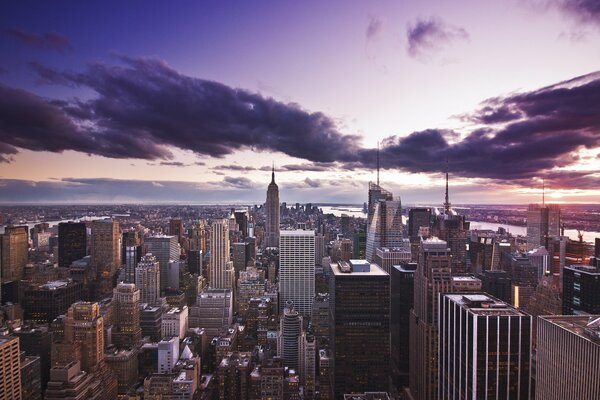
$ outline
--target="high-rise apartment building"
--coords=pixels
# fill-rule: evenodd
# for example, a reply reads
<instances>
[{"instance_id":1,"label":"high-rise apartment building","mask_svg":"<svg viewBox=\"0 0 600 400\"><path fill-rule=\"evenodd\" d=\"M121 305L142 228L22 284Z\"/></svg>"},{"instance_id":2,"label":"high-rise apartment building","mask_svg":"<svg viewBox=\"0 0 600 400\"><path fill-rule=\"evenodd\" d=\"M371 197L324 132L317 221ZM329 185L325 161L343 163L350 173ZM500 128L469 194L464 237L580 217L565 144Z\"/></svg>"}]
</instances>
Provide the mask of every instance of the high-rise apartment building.
<instances>
[{"instance_id":1,"label":"high-rise apartment building","mask_svg":"<svg viewBox=\"0 0 600 400\"><path fill-rule=\"evenodd\" d=\"M59 267L65 268L69 268L72 262L81 259L87 255L87 236L85 224L80 222L67 222L58 224L58 261Z\"/></svg>"},{"instance_id":2,"label":"high-rise apartment building","mask_svg":"<svg viewBox=\"0 0 600 400\"><path fill-rule=\"evenodd\" d=\"M438 400L461 399L482 399L499 400L522 399L526 400L531 398L531 372L532 317L517 310L506 303L482 293L446 294L440 298L438 351L439 355L439 383L437 396Z\"/></svg>"},{"instance_id":3,"label":"high-rise apartment building","mask_svg":"<svg viewBox=\"0 0 600 400\"><path fill-rule=\"evenodd\" d=\"M148 253L140 259L135 271L135 285L140 291L140 302L152 305L159 303L160 293L160 265L154 254Z\"/></svg>"},{"instance_id":4,"label":"high-rise apartment building","mask_svg":"<svg viewBox=\"0 0 600 400\"><path fill-rule=\"evenodd\" d=\"M160 290L163 291L168 287L168 280L169 262L179 260L180 251L180 247L177 236L157 235L149 237L144 240L144 244L147 253L151 253L159 263L160 273Z\"/></svg>"},{"instance_id":5,"label":"high-rise apartment building","mask_svg":"<svg viewBox=\"0 0 600 400\"><path fill-rule=\"evenodd\" d=\"M315 293L315 231L303 230L280 231L279 274L279 278L280 310L283 310L288 301L293 302L295 308L299 313L305 317L311 317L312 305Z\"/></svg>"},{"instance_id":6,"label":"high-rise apartment building","mask_svg":"<svg viewBox=\"0 0 600 400\"><path fill-rule=\"evenodd\" d=\"M333 352L334 389L335 399L341 399L345 393L387 390L389 386L390 368L390 289L389 275L375 264L371 264L363 260L351 260L350 263L340 262L336 264L331 264L332 276L330 280L331 345Z\"/></svg>"},{"instance_id":7,"label":"high-rise apartment building","mask_svg":"<svg viewBox=\"0 0 600 400\"><path fill-rule=\"evenodd\" d=\"M534 250L538 247L543 246L549 248L550 238L557 238L560 236L561 220L561 214L559 205L549 205L529 204L527 211L527 251Z\"/></svg>"},{"instance_id":8,"label":"high-rise apartment building","mask_svg":"<svg viewBox=\"0 0 600 400\"><path fill-rule=\"evenodd\" d=\"M20 359L19 337L4 336L0 336L0 400L20 400L22 397L21 382Z\"/></svg>"},{"instance_id":9,"label":"high-rise apartment building","mask_svg":"<svg viewBox=\"0 0 600 400\"><path fill-rule=\"evenodd\" d=\"M0 265L2 282L19 281L24 278L25 267L28 261L28 226L7 226L4 233L0 235Z\"/></svg>"},{"instance_id":10,"label":"high-rise apartment building","mask_svg":"<svg viewBox=\"0 0 600 400\"><path fill-rule=\"evenodd\" d=\"M366 256L367 261L373 262L376 254L376 249L385 247L394 248L400 248L404 246L403 237L402 213L400 200L380 200L375 205L374 211L367 229Z\"/></svg>"},{"instance_id":11,"label":"high-rise apartment building","mask_svg":"<svg viewBox=\"0 0 600 400\"><path fill-rule=\"evenodd\" d=\"M233 289L235 281L235 274L232 261L230 259L229 223L227 219L219 219L212 222L210 234L210 255L208 280L208 284L211 288L218 289Z\"/></svg>"},{"instance_id":12,"label":"high-rise apartment building","mask_svg":"<svg viewBox=\"0 0 600 400\"><path fill-rule=\"evenodd\" d=\"M538 318L536 369L536 378L535 399L540 400L583 399L590 400L600 398L600 375L597 370L600 363L600 315L583 315L579 316L542 316Z\"/></svg>"},{"instance_id":13,"label":"high-rise apartment building","mask_svg":"<svg viewBox=\"0 0 600 400\"><path fill-rule=\"evenodd\" d=\"M137 345L141 338L140 317L140 290L132 283L119 283L113 291L113 311L114 321L112 335L112 340L115 345L120 348L128 347L132 348Z\"/></svg>"},{"instance_id":14,"label":"high-rise apartment building","mask_svg":"<svg viewBox=\"0 0 600 400\"><path fill-rule=\"evenodd\" d=\"M272 176L272 180L268 187L265 208L265 235L264 239L265 243L263 247L279 247L280 223L280 214L279 191L277 184L275 182L274 168L273 167Z\"/></svg>"}]
</instances>

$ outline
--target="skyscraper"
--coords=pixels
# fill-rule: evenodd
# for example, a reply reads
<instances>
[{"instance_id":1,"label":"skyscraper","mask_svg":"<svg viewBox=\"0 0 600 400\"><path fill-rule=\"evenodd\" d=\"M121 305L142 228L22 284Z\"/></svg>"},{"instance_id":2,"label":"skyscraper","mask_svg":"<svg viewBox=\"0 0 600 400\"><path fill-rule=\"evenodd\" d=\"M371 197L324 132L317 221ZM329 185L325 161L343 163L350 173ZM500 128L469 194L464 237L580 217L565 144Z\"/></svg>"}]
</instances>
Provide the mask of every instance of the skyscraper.
<instances>
[{"instance_id":1,"label":"skyscraper","mask_svg":"<svg viewBox=\"0 0 600 400\"><path fill-rule=\"evenodd\" d=\"M156 258L159 263L160 271L160 288L163 292L168 286L168 280L169 262L172 261L179 260L180 250L180 246L176 236L156 235L157 236L152 236L145 239L144 243L147 253L152 253Z\"/></svg>"},{"instance_id":2,"label":"skyscraper","mask_svg":"<svg viewBox=\"0 0 600 400\"><path fill-rule=\"evenodd\" d=\"M26 265L28 261L28 226L7 226L5 230L4 234L0 234L0 262L2 282L17 281L23 279Z\"/></svg>"},{"instance_id":3,"label":"skyscraper","mask_svg":"<svg viewBox=\"0 0 600 400\"><path fill-rule=\"evenodd\" d=\"M393 197L392 193L381 187L378 179L377 183L369 182L368 193L368 206L367 223L368 227L375 212L375 208L380 200L387 201L392 201Z\"/></svg>"},{"instance_id":4,"label":"skyscraper","mask_svg":"<svg viewBox=\"0 0 600 400\"><path fill-rule=\"evenodd\" d=\"M600 314L600 269L592 266L578 266L574 265L563 268L563 313L568 315L577 314Z\"/></svg>"},{"instance_id":5,"label":"skyscraper","mask_svg":"<svg viewBox=\"0 0 600 400\"><path fill-rule=\"evenodd\" d=\"M58 261L59 267L65 268L69 268L72 262L80 259L86 256L87 250L86 251L87 241L86 227L84 223L70 222L65 223L59 223L58 228Z\"/></svg>"},{"instance_id":6,"label":"skyscraper","mask_svg":"<svg viewBox=\"0 0 600 400\"><path fill-rule=\"evenodd\" d=\"M234 289L235 274L232 261L230 259L229 223L227 219L219 219L212 222L210 234L210 254L208 283L211 288L218 289Z\"/></svg>"},{"instance_id":7,"label":"skyscraper","mask_svg":"<svg viewBox=\"0 0 600 400\"><path fill-rule=\"evenodd\" d=\"M582 315L580 316L542 316L538 318L535 399L540 400L587 399L600 399L600 375L597 368L600 363L600 315Z\"/></svg>"},{"instance_id":8,"label":"skyscraper","mask_svg":"<svg viewBox=\"0 0 600 400\"><path fill-rule=\"evenodd\" d=\"M20 357L19 341L19 337L0 336L0 365L2 370L0 374L0 400L19 400L22 398L21 385Z\"/></svg>"},{"instance_id":9,"label":"skyscraper","mask_svg":"<svg viewBox=\"0 0 600 400\"><path fill-rule=\"evenodd\" d=\"M262 247L279 247L280 225L280 214L279 191L278 187L275 181L274 167L273 166L272 175L272 181L268 186L265 207L265 245Z\"/></svg>"},{"instance_id":10,"label":"skyscraper","mask_svg":"<svg viewBox=\"0 0 600 400\"><path fill-rule=\"evenodd\" d=\"M124 281L128 283L135 283L135 269L142 255L142 248L139 237L138 232L134 230L123 232L122 236L121 251L121 262L124 266Z\"/></svg>"},{"instance_id":11,"label":"skyscraper","mask_svg":"<svg viewBox=\"0 0 600 400\"><path fill-rule=\"evenodd\" d=\"M120 248L119 244L120 234L119 222L111 220L98 220L92 222L91 233L91 260L92 266L96 268L98 278L109 279L113 277L117 269L120 265Z\"/></svg>"},{"instance_id":12,"label":"skyscraper","mask_svg":"<svg viewBox=\"0 0 600 400\"><path fill-rule=\"evenodd\" d=\"M414 307L411 314L410 323L410 374L409 381L411 395L418 400L430 400L435 399L437 395L438 363L437 359L438 341L438 297L440 293L449 293L452 288L451 254L446 242L435 237L421 242L418 265L414 275Z\"/></svg>"},{"instance_id":13,"label":"skyscraper","mask_svg":"<svg viewBox=\"0 0 600 400\"><path fill-rule=\"evenodd\" d=\"M432 208L413 208L409 210L408 219L408 235L411 237L418 237L421 227L431 228Z\"/></svg>"},{"instance_id":14,"label":"skyscraper","mask_svg":"<svg viewBox=\"0 0 600 400\"><path fill-rule=\"evenodd\" d=\"M180 242L181 244L183 238L184 230L183 222L182 222L181 218L172 218L169 222L169 234L172 236L176 236L179 244Z\"/></svg>"},{"instance_id":15,"label":"skyscraper","mask_svg":"<svg viewBox=\"0 0 600 400\"><path fill-rule=\"evenodd\" d=\"M527 211L527 251L534 250L542 245L548 249L550 244L550 238L557 238L560 236L561 220L560 206L554 204L550 205L529 204Z\"/></svg>"},{"instance_id":16,"label":"skyscraper","mask_svg":"<svg viewBox=\"0 0 600 400\"><path fill-rule=\"evenodd\" d=\"M389 386L390 366L390 296L389 275L375 264L371 264L363 260L351 260L350 263L342 262L331 264L332 274L330 282L331 343L333 352L334 390L336 400L342 398L345 393L372 391L387 391Z\"/></svg>"},{"instance_id":17,"label":"skyscraper","mask_svg":"<svg viewBox=\"0 0 600 400\"><path fill-rule=\"evenodd\" d=\"M403 237L402 211L400 200L380 200L375 205L374 211L369 223L367 232L366 255L366 259L370 262L374 262L376 249L382 247L399 248L404 246Z\"/></svg>"},{"instance_id":18,"label":"skyscraper","mask_svg":"<svg viewBox=\"0 0 600 400\"><path fill-rule=\"evenodd\" d=\"M160 268L158 260L150 252L140 259L135 271L135 282L136 286L140 291L140 299L141 303L145 303L153 305L158 304L160 295Z\"/></svg>"},{"instance_id":19,"label":"skyscraper","mask_svg":"<svg viewBox=\"0 0 600 400\"><path fill-rule=\"evenodd\" d=\"M417 267L416 263L403 263L400 265L394 265L391 269L390 279L391 295L391 318L390 322L391 352L392 370L394 383L398 389L408 386L409 374L409 336L410 316L414 301L414 275Z\"/></svg>"},{"instance_id":20,"label":"skyscraper","mask_svg":"<svg viewBox=\"0 0 600 400\"><path fill-rule=\"evenodd\" d=\"M448 294L441 297L439 313L439 376L438 399L488 399L492 400L531 399L531 359L532 317L519 311L507 304L486 294Z\"/></svg>"},{"instance_id":21,"label":"skyscraper","mask_svg":"<svg viewBox=\"0 0 600 400\"><path fill-rule=\"evenodd\" d=\"M114 325L112 335L113 343L118 347L128 347L132 348L138 343L141 338L140 317L140 290L136 288L136 285L132 283L119 283L113 292L113 305Z\"/></svg>"},{"instance_id":22,"label":"skyscraper","mask_svg":"<svg viewBox=\"0 0 600 400\"><path fill-rule=\"evenodd\" d=\"M280 233L279 276L280 310L283 310L288 301L293 302L295 308L302 316L310 318L312 310L312 304L315 293L315 235L314 231L304 230L285 230Z\"/></svg>"},{"instance_id":23,"label":"skyscraper","mask_svg":"<svg viewBox=\"0 0 600 400\"><path fill-rule=\"evenodd\" d=\"M303 333L302 318L294 308L293 302L287 302L283 311L282 317L280 321L280 326L278 342L278 355L284 359L284 366L299 372L300 342Z\"/></svg>"}]
</instances>

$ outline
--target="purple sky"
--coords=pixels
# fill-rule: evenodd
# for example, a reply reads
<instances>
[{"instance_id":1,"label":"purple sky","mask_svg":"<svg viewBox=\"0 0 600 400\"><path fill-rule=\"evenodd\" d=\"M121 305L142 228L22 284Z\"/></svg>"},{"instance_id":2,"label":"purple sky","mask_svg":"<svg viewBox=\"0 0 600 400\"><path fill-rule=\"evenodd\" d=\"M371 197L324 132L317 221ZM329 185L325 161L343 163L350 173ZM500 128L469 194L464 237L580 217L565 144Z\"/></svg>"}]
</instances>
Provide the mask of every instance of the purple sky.
<instances>
[{"instance_id":1,"label":"purple sky","mask_svg":"<svg viewBox=\"0 0 600 400\"><path fill-rule=\"evenodd\" d=\"M212 5L199 2L160 2L44 3L14 2L2 7L0 22L0 202L181 202L204 203L224 201L262 202L270 179L269 168L274 161L283 202L365 202L367 181L375 179L376 142L381 142L381 183L409 204L443 202L443 172L447 166L452 176L451 197L454 203L524 203L538 200L544 178L549 199L562 202L598 202L600 198L600 28L600 10L593 0L459 0L455 1L221 2Z\"/></svg>"}]
</instances>

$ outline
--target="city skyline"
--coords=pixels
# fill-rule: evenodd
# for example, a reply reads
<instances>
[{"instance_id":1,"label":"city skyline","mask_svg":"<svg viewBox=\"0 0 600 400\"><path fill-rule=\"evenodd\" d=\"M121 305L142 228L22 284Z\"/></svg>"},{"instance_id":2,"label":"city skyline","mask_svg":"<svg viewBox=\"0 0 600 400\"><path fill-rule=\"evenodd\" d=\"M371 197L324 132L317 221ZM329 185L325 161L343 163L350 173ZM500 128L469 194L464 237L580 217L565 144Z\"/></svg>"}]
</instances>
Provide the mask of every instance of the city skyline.
<instances>
[{"instance_id":1,"label":"city skyline","mask_svg":"<svg viewBox=\"0 0 600 400\"><path fill-rule=\"evenodd\" d=\"M544 178L547 202L594 203L599 201L600 137L597 107L600 102L599 43L600 14L591 2L571 0L486 2L463 0L430 2L365 2L282 4L271 2L213 5L190 3L171 5L62 3L58 5L15 3L6 6L0 21L0 122L0 203L183 203L204 204L229 202L262 203L273 162L283 202L312 201L361 204L368 181L374 181L378 142L382 185L409 204L443 202L444 171L451 173L450 196L454 204L540 202Z\"/></svg>"}]
</instances>

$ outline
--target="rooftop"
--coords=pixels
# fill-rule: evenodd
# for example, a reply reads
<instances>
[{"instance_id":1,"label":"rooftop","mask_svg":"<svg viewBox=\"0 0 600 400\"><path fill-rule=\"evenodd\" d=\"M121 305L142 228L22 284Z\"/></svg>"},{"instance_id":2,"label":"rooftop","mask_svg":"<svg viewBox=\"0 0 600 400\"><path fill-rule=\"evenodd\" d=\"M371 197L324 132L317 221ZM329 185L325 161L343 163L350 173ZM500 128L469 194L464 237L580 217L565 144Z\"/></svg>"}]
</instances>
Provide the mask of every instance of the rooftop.
<instances>
[{"instance_id":1,"label":"rooftop","mask_svg":"<svg viewBox=\"0 0 600 400\"><path fill-rule=\"evenodd\" d=\"M311 230L308 230L297 229L293 230L281 230L280 232L280 236L315 236L315 232Z\"/></svg>"},{"instance_id":2,"label":"rooftop","mask_svg":"<svg viewBox=\"0 0 600 400\"><path fill-rule=\"evenodd\" d=\"M540 316L539 318L554 324L580 337L595 343L595 344L600 345L600 315L561 315L555 316Z\"/></svg>"},{"instance_id":3,"label":"rooftop","mask_svg":"<svg viewBox=\"0 0 600 400\"><path fill-rule=\"evenodd\" d=\"M448 294L444 296L450 299L461 306L469 312L476 315L489 316L526 316L527 314L521 312L510 305L492 296L485 293L475 293L471 294Z\"/></svg>"},{"instance_id":4,"label":"rooftop","mask_svg":"<svg viewBox=\"0 0 600 400\"><path fill-rule=\"evenodd\" d=\"M334 275L339 276L387 276L389 275L376 264L372 263L370 265L370 270L365 272L356 271L352 270L349 264L344 262L339 263L334 263L330 264ZM344 267L347 266L348 270ZM351 260L352 262L357 260ZM365 260L359 260L365 262Z\"/></svg>"}]
</instances>

